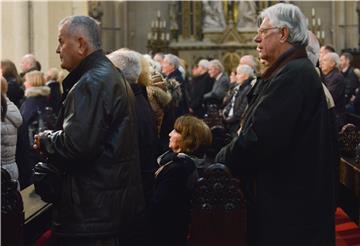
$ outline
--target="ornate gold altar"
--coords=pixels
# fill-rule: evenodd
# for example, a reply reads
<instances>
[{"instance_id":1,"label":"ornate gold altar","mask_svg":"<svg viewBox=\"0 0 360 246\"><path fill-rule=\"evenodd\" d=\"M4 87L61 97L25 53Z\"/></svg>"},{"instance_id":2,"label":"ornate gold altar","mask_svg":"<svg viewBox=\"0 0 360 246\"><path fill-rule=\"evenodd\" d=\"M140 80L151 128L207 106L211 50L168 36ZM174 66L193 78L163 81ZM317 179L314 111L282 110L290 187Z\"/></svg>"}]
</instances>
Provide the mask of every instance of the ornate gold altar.
<instances>
[{"instance_id":1,"label":"ornate gold altar","mask_svg":"<svg viewBox=\"0 0 360 246\"><path fill-rule=\"evenodd\" d=\"M256 19L259 11L278 1L254 2L256 1L210 1L205 0L196 2L190 1L174 2L170 9L170 31L172 35L169 47L171 51L187 61L189 66L193 66L200 58L218 59L223 63L227 72L231 71L238 65L240 57L246 54L252 54L256 56L256 44L253 40L257 30Z\"/></svg>"}]
</instances>

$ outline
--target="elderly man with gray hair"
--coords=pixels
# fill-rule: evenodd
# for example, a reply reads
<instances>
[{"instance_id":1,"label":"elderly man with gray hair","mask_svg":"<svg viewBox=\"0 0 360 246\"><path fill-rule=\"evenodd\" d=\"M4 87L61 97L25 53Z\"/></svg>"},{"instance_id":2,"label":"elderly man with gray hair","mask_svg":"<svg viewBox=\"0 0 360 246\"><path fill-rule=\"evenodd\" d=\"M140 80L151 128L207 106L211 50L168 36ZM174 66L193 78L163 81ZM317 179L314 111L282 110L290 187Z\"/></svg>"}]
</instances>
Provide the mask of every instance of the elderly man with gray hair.
<instances>
[{"instance_id":1,"label":"elderly man with gray hair","mask_svg":"<svg viewBox=\"0 0 360 246\"><path fill-rule=\"evenodd\" d=\"M336 124L339 131L341 130L341 128L345 123L345 106L346 102L345 97L345 81L344 77L341 73L338 68L340 63L340 58L338 54L334 52L330 52L325 54L322 59L320 63L320 67L323 75L324 83L330 92L334 101L335 105Z\"/></svg>"},{"instance_id":2,"label":"elderly man with gray hair","mask_svg":"<svg viewBox=\"0 0 360 246\"><path fill-rule=\"evenodd\" d=\"M131 88L101 49L100 27L94 18L86 16L69 16L60 21L58 28L58 46L56 50L60 57L62 67L70 72L63 82L65 94L62 107L59 114L58 125L56 131L46 131L35 137L35 147L47 156L50 165L61 171L54 194L43 193L43 182L35 183L36 190L44 200L53 203L52 231L57 245L129 245L138 232L139 222L143 216L144 208L144 200L141 182L136 126L135 101ZM42 164L36 170L34 177L45 175L40 173Z\"/></svg>"},{"instance_id":3,"label":"elderly man with gray hair","mask_svg":"<svg viewBox=\"0 0 360 246\"><path fill-rule=\"evenodd\" d=\"M249 105L243 116L238 136L218 153L216 160L229 166L235 176L244 177L244 185L249 203L248 212L248 227L249 245L335 245L335 168L333 164L332 134L335 130L330 123L327 105L320 79L313 65L307 57L305 48L308 43L308 32L305 17L297 6L286 3L279 3L263 10L258 19L259 28L255 40L260 58L269 65L253 89L254 93L249 98Z\"/></svg>"},{"instance_id":4,"label":"elderly man with gray hair","mask_svg":"<svg viewBox=\"0 0 360 246\"><path fill-rule=\"evenodd\" d=\"M230 88L230 82L228 77L224 71L224 68L222 64L219 60L215 59L209 62L208 70L209 76L215 80L211 91L207 93L203 96L204 100L209 104L216 104L221 107L222 105L223 99Z\"/></svg>"}]
</instances>

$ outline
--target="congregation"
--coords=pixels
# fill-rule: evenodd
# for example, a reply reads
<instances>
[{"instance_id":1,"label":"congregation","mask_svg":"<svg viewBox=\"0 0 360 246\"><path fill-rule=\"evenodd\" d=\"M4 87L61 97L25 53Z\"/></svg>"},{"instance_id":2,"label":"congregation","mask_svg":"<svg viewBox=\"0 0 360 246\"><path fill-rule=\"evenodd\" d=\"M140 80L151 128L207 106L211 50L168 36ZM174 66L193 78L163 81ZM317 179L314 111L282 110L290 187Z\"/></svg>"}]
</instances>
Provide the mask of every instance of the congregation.
<instances>
[{"instance_id":1,"label":"congregation","mask_svg":"<svg viewBox=\"0 0 360 246\"><path fill-rule=\"evenodd\" d=\"M360 114L360 69L352 67L352 55L346 52L338 54L330 44L321 46L315 36L307 30L305 18L297 6L281 2L262 11L259 16L259 27L255 39L259 58L249 54L242 56L237 66L228 75L221 60L204 57L195 62L195 66L189 69L186 61L171 53L143 54L123 47L106 55L101 49L100 27L93 18L85 16L72 16L64 18L58 25L58 52L62 68L51 68L44 72L35 54L25 54L21 60L19 74L13 61L1 59L1 167L6 169L21 191L32 184L43 200L53 203L52 231L53 235L47 245L186 245L190 226L192 189L198 170L212 163L222 163L230 168L234 176L244 181L242 188L247 195L249 216L248 231L248 245L334 245L334 214L337 196L336 165L339 161L336 136L347 122L346 113ZM58 175L54 186L55 194L45 190L40 175ZM213 130L220 125L230 139L219 145ZM276 232L280 227L284 232L281 239Z\"/></svg>"}]
</instances>

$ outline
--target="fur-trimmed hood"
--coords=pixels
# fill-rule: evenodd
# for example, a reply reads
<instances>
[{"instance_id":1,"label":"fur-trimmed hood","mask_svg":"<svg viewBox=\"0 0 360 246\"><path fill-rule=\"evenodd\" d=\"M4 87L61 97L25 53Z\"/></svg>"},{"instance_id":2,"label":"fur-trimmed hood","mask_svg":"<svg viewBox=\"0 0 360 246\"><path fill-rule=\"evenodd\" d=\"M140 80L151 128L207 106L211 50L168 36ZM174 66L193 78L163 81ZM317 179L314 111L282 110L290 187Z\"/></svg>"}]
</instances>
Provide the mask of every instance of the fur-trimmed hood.
<instances>
[{"instance_id":1,"label":"fur-trimmed hood","mask_svg":"<svg viewBox=\"0 0 360 246\"><path fill-rule=\"evenodd\" d=\"M25 97L29 97L44 96L48 96L50 93L50 88L47 86L42 86L38 87L32 87L25 90Z\"/></svg>"}]
</instances>

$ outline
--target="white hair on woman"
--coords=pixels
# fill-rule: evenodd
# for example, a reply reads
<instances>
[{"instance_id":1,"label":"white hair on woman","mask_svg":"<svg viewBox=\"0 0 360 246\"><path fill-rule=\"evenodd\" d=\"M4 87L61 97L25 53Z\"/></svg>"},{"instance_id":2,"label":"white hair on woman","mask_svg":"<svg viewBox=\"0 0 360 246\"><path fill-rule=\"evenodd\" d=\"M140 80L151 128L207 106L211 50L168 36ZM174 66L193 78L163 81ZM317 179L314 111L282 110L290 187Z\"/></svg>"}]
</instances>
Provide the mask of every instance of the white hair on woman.
<instances>
[{"instance_id":1,"label":"white hair on woman","mask_svg":"<svg viewBox=\"0 0 360 246\"><path fill-rule=\"evenodd\" d=\"M259 16L258 21L259 27L264 18L268 18L271 23L274 27L288 27L289 31L289 36L287 41L293 45L306 46L308 43L308 30L305 17L301 11L298 7L292 4L286 3L278 3L262 11Z\"/></svg>"},{"instance_id":2,"label":"white hair on woman","mask_svg":"<svg viewBox=\"0 0 360 246\"><path fill-rule=\"evenodd\" d=\"M339 55L335 52L331 52L327 53L324 57L327 57L334 62L335 62L335 67L337 67L338 68L340 63L340 59Z\"/></svg>"},{"instance_id":3,"label":"white hair on woman","mask_svg":"<svg viewBox=\"0 0 360 246\"><path fill-rule=\"evenodd\" d=\"M121 70L126 80L131 84L137 83L139 76L141 72L141 66L139 54L135 51L127 50L121 49L123 50L118 50L113 52L107 56L112 62L115 66Z\"/></svg>"},{"instance_id":4,"label":"white hair on woman","mask_svg":"<svg viewBox=\"0 0 360 246\"><path fill-rule=\"evenodd\" d=\"M254 76L254 72L252 68L248 65L246 64L242 64L238 66L236 70L238 74L239 73L243 73L249 76L249 77L253 77Z\"/></svg>"}]
</instances>

